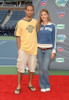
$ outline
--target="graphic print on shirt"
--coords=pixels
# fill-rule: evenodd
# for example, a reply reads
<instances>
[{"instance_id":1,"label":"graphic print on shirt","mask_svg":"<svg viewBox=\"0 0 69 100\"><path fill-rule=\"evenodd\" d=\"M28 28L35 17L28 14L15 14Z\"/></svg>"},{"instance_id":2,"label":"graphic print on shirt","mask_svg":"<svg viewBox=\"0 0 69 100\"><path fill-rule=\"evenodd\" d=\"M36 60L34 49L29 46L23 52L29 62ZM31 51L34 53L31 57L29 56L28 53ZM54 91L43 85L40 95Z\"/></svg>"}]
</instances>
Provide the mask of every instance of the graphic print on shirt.
<instances>
[{"instance_id":1,"label":"graphic print on shirt","mask_svg":"<svg viewBox=\"0 0 69 100\"><path fill-rule=\"evenodd\" d=\"M27 29L29 33L32 33L34 28L32 25L31 25L27 26L26 30Z\"/></svg>"},{"instance_id":2,"label":"graphic print on shirt","mask_svg":"<svg viewBox=\"0 0 69 100\"><path fill-rule=\"evenodd\" d=\"M44 30L44 29L52 32L52 28L47 27L43 28L45 27L41 27L40 30Z\"/></svg>"}]
</instances>

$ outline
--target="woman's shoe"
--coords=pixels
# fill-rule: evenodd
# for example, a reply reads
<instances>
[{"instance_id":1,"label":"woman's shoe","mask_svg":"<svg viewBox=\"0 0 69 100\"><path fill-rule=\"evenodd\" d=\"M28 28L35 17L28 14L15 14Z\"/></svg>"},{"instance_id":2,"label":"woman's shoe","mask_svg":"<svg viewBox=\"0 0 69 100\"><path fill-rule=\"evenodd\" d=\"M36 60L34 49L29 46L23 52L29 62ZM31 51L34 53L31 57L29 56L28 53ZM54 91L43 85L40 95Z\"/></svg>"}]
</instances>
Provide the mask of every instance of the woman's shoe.
<instances>
[{"instance_id":1,"label":"woman's shoe","mask_svg":"<svg viewBox=\"0 0 69 100\"><path fill-rule=\"evenodd\" d=\"M50 91L50 88L46 88L46 91Z\"/></svg>"},{"instance_id":2,"label":"woman's shoe","mask_svg":"<svg viewBox=\"0 0 69 100\"><path fill-rule=\"evenodd\" d=\"M41 89L41 92L46 92L46 89Z\"/></svg>"}]
</instances>

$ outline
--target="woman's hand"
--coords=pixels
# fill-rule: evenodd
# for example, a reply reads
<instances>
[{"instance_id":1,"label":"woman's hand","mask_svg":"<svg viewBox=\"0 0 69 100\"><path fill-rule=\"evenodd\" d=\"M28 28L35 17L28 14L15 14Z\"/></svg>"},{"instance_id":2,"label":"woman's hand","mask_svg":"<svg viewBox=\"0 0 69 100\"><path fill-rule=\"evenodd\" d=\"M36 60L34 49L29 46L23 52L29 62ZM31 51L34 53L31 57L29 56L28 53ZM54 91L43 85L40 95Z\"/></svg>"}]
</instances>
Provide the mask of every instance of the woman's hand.
<instances>
[{"instance_id":1,"label":"woman's hand","mask_svg":"<svg viewBox=\"0 0 69 100\"><path fill-rule=\"evenodd\" d=\"M55 57L55 53L52 53L51 55L51 59L53 59Z\"/></svg>"}]
</instances>

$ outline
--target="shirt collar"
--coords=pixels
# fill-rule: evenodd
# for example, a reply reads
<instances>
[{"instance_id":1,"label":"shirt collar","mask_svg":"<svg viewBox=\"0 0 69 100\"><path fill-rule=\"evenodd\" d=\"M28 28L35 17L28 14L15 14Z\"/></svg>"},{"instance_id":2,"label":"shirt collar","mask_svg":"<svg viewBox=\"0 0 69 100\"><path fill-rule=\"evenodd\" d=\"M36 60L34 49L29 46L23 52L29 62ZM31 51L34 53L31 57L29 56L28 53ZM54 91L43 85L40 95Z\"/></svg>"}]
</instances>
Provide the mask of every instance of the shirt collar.
<instances>
[{"instance_id":1,"label":"shirt collar","mask_svg":"<svg viewBox=\"0 0 69 100\"><path fill-rule=\"evenodd\" d=\"M51 25L53 23L49 22L48 23L47 25ZM40 24L43 25L43 22Z\"/></svg>"}]
</instances>

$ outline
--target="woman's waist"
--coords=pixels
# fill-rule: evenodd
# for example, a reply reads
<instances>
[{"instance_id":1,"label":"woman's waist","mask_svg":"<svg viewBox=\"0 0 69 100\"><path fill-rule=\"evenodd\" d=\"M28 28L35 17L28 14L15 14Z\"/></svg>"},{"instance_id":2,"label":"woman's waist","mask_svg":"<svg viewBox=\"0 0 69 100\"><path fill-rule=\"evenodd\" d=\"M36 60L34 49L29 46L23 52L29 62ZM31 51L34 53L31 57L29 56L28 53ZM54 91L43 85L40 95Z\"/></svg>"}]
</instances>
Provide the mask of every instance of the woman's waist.
<instances>
[{"instance_id":1,"label":"woman's waist","mask_svg":"<svg viewBox=\"0 0 69 100\"><path fill-rule=\"evenodd\" d=\"M42 44L38 43L38 47L41 48L52 48L54 46L51 44Z\"/></svg>"},{"instance_id":2,"label":"woman's waist","mask_svg":"<svg viewBox=\"0 0 69 100\"><path fill-rule=\"evenodd\" d=\"M38 48L42 50L47 50L52 49L52 44L38 44Z\"/></svg>"}]
</instances>

